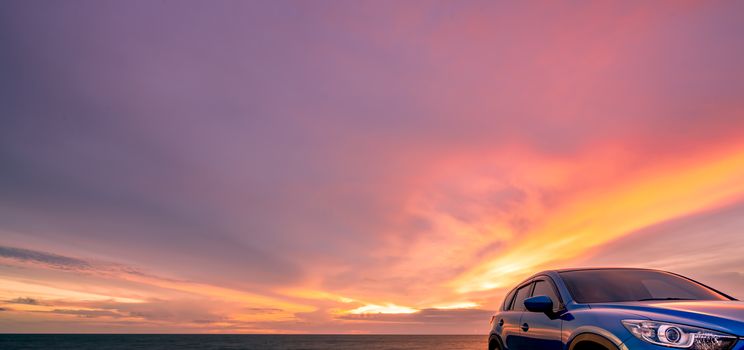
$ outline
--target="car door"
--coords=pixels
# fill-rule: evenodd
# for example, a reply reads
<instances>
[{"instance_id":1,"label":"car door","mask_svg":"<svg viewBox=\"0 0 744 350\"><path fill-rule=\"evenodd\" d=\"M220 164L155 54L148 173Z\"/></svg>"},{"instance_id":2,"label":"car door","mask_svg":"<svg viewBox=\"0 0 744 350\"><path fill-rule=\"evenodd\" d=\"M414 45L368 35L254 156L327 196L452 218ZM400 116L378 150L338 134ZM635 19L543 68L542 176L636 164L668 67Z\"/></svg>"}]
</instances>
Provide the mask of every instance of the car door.
<instances>
[{"instance_id":1,"label":"car door","mask_svg":"<svg viewBox=\"0 0 744 350\"><path fill-rule=\"evenodd\" d=\"M525 313L524 300L529 297L532 287L532 282L525 282L516 289L515 295L508 309L503 312L500 320L497 320L501 326L502 330L502 340L503 340L507 350L527 350L520 338L521 334L520 323L522 315Z\"/></svg>"},{"instance_id":2,"label":"car door","mask_svg":"<svg viewBox=\"0 0 744 350\"><path fill-rule=\"evenodd\" d=\"M561 329L562 325L562 320L554 316L548 316L546 313L525 311L521 317L521 344L527 349L558 350L562 349ZM554 307L553 311L558 312L563 308L563 304L556 287L549 277L538 277L533 282L534 286L532 291L531 296L549 296L553 302Z\"/></svg>"}]
</instances>

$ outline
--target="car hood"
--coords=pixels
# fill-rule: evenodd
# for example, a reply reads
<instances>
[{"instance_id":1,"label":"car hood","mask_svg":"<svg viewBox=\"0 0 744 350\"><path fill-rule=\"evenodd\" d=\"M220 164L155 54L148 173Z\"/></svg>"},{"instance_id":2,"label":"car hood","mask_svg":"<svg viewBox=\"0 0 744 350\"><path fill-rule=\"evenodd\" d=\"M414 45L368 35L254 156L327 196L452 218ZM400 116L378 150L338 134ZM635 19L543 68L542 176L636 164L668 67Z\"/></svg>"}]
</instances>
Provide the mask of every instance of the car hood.
<instances>
[{"instance_id":1,"label":"car hood","mask_svg":"<svg viewBox=\"0 0 744 350\"><path fill-rule=\"evenodd\" d=\"M595 304L589 304L592 309L608 308L613 309L621 309L630 314L657 321L664 321L712 329L739 336L744 336L744 302L736 301L646 301L642 302L626 302Z\"/></svg>"}]
</instances>

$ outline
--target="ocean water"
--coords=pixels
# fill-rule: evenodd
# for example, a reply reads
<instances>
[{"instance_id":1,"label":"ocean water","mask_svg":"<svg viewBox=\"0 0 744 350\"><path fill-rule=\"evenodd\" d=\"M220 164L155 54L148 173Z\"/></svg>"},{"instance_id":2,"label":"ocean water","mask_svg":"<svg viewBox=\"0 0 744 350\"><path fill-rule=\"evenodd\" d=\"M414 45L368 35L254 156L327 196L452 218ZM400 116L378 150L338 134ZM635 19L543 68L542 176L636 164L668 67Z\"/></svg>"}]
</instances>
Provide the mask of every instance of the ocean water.
<instances>
[{"instance_id":1,"label":"ocean water","mask_svg":"<svg viewBox=\"0 0 744 350\"><path fill-rule=\"evenodd\" d=\"M0 334L0 349L50 349L102 350L111 349L119 350L130 349L164 350L168 349L201 350L236 350L240 349L261 350L417 350L431 349L442 350L487 350L487 336L471 335L104 335L88 334L84 335L74 334Z\"/></svg>"}]
</instances>

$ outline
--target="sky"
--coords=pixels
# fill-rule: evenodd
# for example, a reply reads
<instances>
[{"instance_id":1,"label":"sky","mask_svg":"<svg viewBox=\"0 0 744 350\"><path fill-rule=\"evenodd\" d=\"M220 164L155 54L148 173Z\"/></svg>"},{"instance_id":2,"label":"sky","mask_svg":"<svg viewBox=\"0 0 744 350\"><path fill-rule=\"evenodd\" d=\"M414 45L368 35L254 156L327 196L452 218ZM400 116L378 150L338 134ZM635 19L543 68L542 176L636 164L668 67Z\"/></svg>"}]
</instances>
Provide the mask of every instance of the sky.
<instances>
[{"instance_id":1,"label":"sky","mask_svg":"<svg viewBox=\"0 0 744 350\"><path fill-rule=\"evenodd\" d=\"M403 333L486 334L489 318L510 288L533 273L552 268L600 266L654 267L686 275L744 299L744 40L743 1L528 1L93 1L75 0L62 2L0 1L0 332L153 333Z\"/></svg>"}]
</instances>

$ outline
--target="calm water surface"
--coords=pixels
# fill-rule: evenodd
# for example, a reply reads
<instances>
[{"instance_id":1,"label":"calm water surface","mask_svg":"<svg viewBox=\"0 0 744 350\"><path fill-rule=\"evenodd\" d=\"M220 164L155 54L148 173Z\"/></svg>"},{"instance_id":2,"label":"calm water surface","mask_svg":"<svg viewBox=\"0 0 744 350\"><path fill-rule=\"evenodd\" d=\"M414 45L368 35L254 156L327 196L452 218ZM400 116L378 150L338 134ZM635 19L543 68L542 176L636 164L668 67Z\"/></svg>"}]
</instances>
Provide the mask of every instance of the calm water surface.
<instances>
[{"instance_id":1,"label":"calm water surface","mask_svg":"<svg viewBox=\"0 0 744 350\"><path fill-rule=\"evenodd\" d=\"M0 334L0 349L123 349L146 349L150 350L173 349L197 350L238 349L277 350L335 350L340 349L383 350L422 350L426 349L481 350L486 349L487 336L464 336L440 335L430 336L408 335L54 335L50 334L36 335L22 335Z\"/></svg>"}]
</instances>

